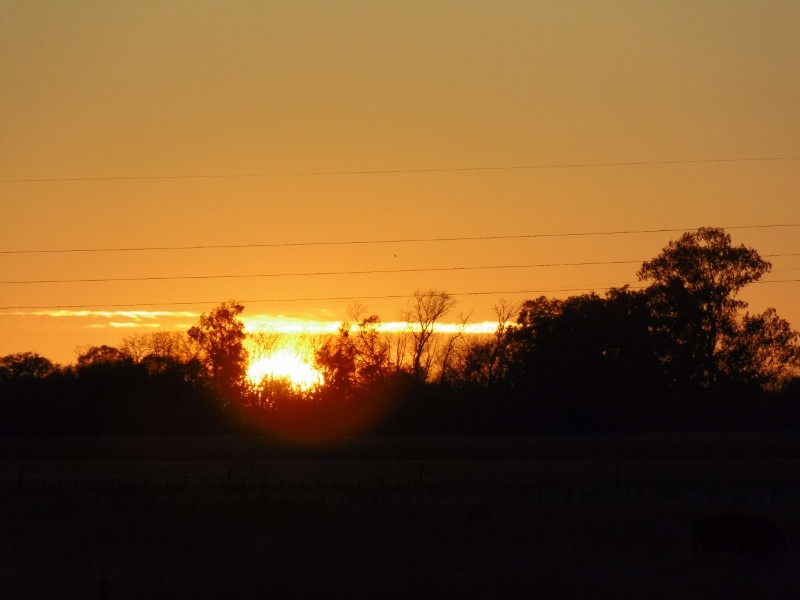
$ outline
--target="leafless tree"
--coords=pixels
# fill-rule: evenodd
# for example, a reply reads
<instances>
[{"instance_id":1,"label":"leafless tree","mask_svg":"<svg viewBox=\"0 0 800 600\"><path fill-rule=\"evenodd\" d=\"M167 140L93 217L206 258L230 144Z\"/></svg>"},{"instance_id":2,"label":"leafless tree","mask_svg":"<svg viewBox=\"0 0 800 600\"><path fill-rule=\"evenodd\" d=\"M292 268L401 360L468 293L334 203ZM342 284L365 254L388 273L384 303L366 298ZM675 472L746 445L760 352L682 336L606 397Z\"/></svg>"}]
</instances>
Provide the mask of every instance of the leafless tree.
<instances>
[{"instance_id":1,"label":"leafless tree","mask_svg":"<svg viewBox=\"0 0 800 600\"><path fill-rule=\"evenodd\" d=\"M469 318L470 314L462 315L458 317L458 326L456 332L448 334L444 341L439 362L440 366L439 377L439 383L444 384L454 371L457 371L456 363L463 362L464 331Z\"/></svg>"},{"instance_id":2,"label":"leafless tree","mask_svg":"<svg viewBox=\"0 0 800 600\"><path fill-rule=\"evenodd\" d=\"M406 357L408 353L409 332L400 332L398 333L394 333L388 336L388 340L393 350L390 359L391 366L393 370L398 372L404 369L406 364Z\"/></svg>"},{"instance_id":3,"label":"leafless tree","mask_svg":"<svg viewBox=\"0 0 800 600\"><path fill-rule=\"evenodd\" d=\"M277 332L263 331L257 331L247 335L247 345L251 362L268 356L276 350L281 340L281 334Z\"/></svg>"},{"instance_id":4,"label":"leafless tree","mask_svg":"<svg viewBox=\"0 0 800 600\"><path fill-rule=\"evenodd\" d=\"M509 303L504 299L494 306L494 312L497 318L498 325L493 336L490 348L489 360L487 366L487 382L490 386L494 384L497 379L506 369L508 365L508 357L507 353L508 345L508 334L513 325L511 325L512 318L518 314L521 307L518 303Z\"/></svg>"},{"instance_id":5,"label":"leafless tree","mask_svg":"<svg viewBox=\"0 0 800 600\"><path fill-rule=\"evenodd\" d=\"M137 334L129 336L124 339L120 349L137 362L141 362L150 357L155 357L161 359L169 359L181 362L187 362L197 357L197 352L192 349L192 345L184 332L178 332L160 331L147 334Z\"/></svg>"},{"instance_id":6,"label":"leafless tree","mask_svg":"<svg viewBox=\"0 0 800 600\"><path fill-rule=\"evenodd\" d=\"M193 349L193 345L187 335L183 332L170 332L164 331L153 333L151 337L151 350L152 354L162 357L175 359L181 361L188 361L197 358L197 352Z\"/></svg>"},{"instance_id":7,"label":"leafless tree","mask_svg":"<svg viewBox=\"0 0 800 600\"><path fill-rule=\"evenodd\" d=\"M134 362L139 363L148 355L152 352L151 336L148 334L134 334L123 339L120 349L132 358Z\"/></svg>"},{"instance_id":8,"label":"leafless tree","mask_svg":"<svg viewBox=\"0 0 800 600\"><path fill-rule=\"evenodd\" d=\"M501 380L508 371L510 357L509 334L513 327L512 320L519 312L521 305L502 300L493 307L497 322L497 327L491 335L482 336L467 345L461 370L465 378L486 387L492 387Z\"/></svg>"},{"instance_id":9,"label":"leafless tree","mask_svg":"<svg viewBox=\"0 0 800 600\"><path fill-rule=\"evenodd\" d=\"M456 299L446 292L431 289L426 291L416 290L413 299L409 301L408 307L401 312L401 317L408 325L412 340L412 373L418 381L424 381L428 378L435 353L434 335L436 322L447 314L456 305Z\"/></svg>"}]
</instances>

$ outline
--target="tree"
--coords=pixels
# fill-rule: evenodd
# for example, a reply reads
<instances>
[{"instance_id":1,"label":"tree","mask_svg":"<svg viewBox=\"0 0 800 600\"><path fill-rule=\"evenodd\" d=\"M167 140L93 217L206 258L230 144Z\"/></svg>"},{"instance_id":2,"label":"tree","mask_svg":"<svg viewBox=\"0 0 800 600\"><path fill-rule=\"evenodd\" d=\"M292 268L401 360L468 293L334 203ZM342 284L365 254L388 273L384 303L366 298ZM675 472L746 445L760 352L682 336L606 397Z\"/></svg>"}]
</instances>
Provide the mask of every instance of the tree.
<instances>
[{"instance_id":1,"label":"tree","mask_svg":"<svg viewBox=\"0 0 800 600\"><path fill-rule=\"evenodd\" d=\"M355 349L356 366L359 384L367 385L387 375L391 367L391 346L385 335L380 332L381 320L377 314L367 315L366 306L356 302L350 309L349 313L356 325L350 339Z\"/></svg>"},{"instance_id":2,"label":"tree","mask_svg":"<svg viewBox=\"0 0 800 600\"><path fill-rule=\"evenodd\" d=\"M0 358L0 382L7 381L33 380L42 379L54 372L55 367L50 360L36 353L28 352L12 354Z\"/></svg>"},{"instance_id":3,"label":"tree","mask_svg":"<svg viewBox=\"0 0 800 600\"><path fill-rule=\"evenodd\" d=\"M778 316L774 308L768 308L764 313L753 315L746 314L737 325L736 335L730 336L723 341L720 353L723 370L729 381L754 384L762 388L775 389L795 375L800 365L800 334L792 330L789 323Z\"/></svg>"},{"instance_id":4,"label":"tree","mask_svg":"<svg viewBox=\"0 0 800 600\"><path fill-rule=\"evenodd\" d=\"M718 228L701 228L696 231L684 233L679 240L670 242L657 257L644 263L637 274L640 280L653 282L648 290L653 312L653 330L664 364L671 368L676 378L685 378L699 387L708 389L716 385L720 372L720 355L723 338L736 335L736 315L747 304L734 298L742 287L758 280L771 269L770 263L762 259L756 251L743 245L733 247L729 234Z\"/></svg>"},{"instance_id":5,"label":"tree","mask_svg":"<svg viewBox=\"0 0 800 600\"><path fill-rule=\"evenodd\" d=\"M135 334L124 338L121 346L121 350L130 357L134 362L139 363L143 361L151 352L152 344L151 342L152 338L150 334Z\"/></svg>"},{"instance_id":6,"label":"tree","mask_svg":"<svg viewBox=\"0 0 800 600\"><path fill-rule=\"evenodd\" d=\"M439 360L439 384L444 385L451 379L456 379L456 375L458 371L463 365L465 355L467 351L464 335L465 328L469 318L469 314L465 315L459 315L456 331L447 335L443 342Z\"/></svg>"},{"instance_id":7,"label":"tree","mask_svg":"<svg viewBox=\"0 0 800 600\"><path fill-rule=\"evenodd\" d=\"M408 325L413 340L412 357L412 374L416 380L422 382L427 380L435 354L432 342L436 322L444 316L454 307L456 300L448 293L431 289L426 291L417 290L407 308L401 313L401 317Z\"/></svg>"},{"instance_id":8,"label":"tree","mask_svg":"<svg viewBox=\"0 0 800 600\"><path fill-rule=\"evenodd\" d=\"M80 354L77 359L77 366L81 368L97 366L105 366L112 365L123 362L134 362L132 357L124 351L114 347L105 345L99 346L91 346Z\"/></svg>"},{"instance_id":9,"label":"tree","mask_svg":"<svg viewBox=\"0 0 800 600\"><path fill-rule=\"evenodd\" d=\"M356 367L357 351L350 334L350 323L346 322L340 326L337 337L326 339L323 343L315 352L315 363L323 375L324 389L329 392L337 401L345 401L351 399L356 385Z\"/></svg>"},{"instance_id":10,"label":"tree","mask_svg":"<svg viewBox=\"0 0 800 600\"><path fill-rule=\"evenodd\" d=\"M492 308L496 316L498 325L493 334L487 339L481 339L468 343L462 361L462 375L466 381L470 381L481 387L491 388L507 379L511 355L510 335L514 328L511 321L520 311L521 305L502 300Z\"/></svg>"},{"instance_id":11,"label":"tree","mask_svg":"<svg viewBox=\"0 0 800 600\"><path fill-rule=\"evenodd\" d=\"M552 363L555 355L545 350L552 339L556 339L553 334L555 322L563 312L564 301L541 296L535 299L523 301L517 319L517 327L509 331L511 349L512 377L518 385L528 388L538 386L545 374L553 375Z\"/></svg>"},{"instance_id":12,"label":"tree","mask_svg":"<svg viewBox=\"0 0 800 600\"><path fill-rule=\"evenodd\" d=\"M520 311L517 327L508 332L505 350L509 381L513 388L530 406L526 408L538 419L551 420L570 426L585 427L630 427L650 417L653 402L662 394L661 364L654 352L649 327L649 308L645 293L624 287L609 290L604 297L591 293L560 299L542 297L524 302Z\"/></svg>"},{"instance_id":13,"label":"tree","mask_svg":"<svg viewBox=\"0 0 800 600\"><path fill-rule=\"evenodd\" d=\"M207 315L205 313L200 316L199 324L190 328L187 334L197 345L200 352L200 357L207 374L225 403L230 402L233 396L238 395L245 379L247 357L244 342L246 336L243 324L238 318L245 308L232 300L231 302L222 304Z\"/></svg>"}]
</instances>

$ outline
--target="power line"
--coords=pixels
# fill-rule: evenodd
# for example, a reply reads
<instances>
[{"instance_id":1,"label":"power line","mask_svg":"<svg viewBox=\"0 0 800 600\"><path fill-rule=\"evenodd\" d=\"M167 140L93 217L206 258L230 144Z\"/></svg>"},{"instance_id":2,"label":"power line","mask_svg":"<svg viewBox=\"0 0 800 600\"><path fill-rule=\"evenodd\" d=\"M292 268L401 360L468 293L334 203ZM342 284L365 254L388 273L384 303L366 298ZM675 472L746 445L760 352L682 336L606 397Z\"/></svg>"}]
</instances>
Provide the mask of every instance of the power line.
<instances>
[{"instance_id":1,"label":"power line","mask_svg":"<svg viewBox=\"0 0 800 600\"><path fill-rule=\"evenodd\" d=\"M80 253L174 251L233 249L272 248L330 246L378 245L397 244L505 240L547 238L605 236L684 232L694 228L664 228L656 229L574 232L507 235L462 236L422 238L407 238L372 240L321 241L261 243L214 245L123 247L56 249L0 250L0 255L53 254ZM800 227L800 223L784 224L742 225L721 227L726 230L759 229L790 228Z\"/></svg>"},{"instance_id":2,"label":"power line","mask_svg":"<svg viewBox=\"0 0 800 600\"><path fill-rule=\"evenodd\" d=\"M428 174L455 172L478 172L586 168L610 167L681 165L750 162L768 162L800 160L798 156L778 156L774 157L756 157L643 161L597 162L517 165L421 168L401 169L292 171L279 171L255 173L158 175L135 175L113 176L28 178L2 179L0 183L38 183L71 182L128 181L208 179L258 178L280 176L286 177L313 176L383 175L400 174Z\"/></svg>"},{"instance_id":3,"label":"power line","mask_svg":"<svg viewBox=\"0 0 800 600\"><path fill-rule=\"evenodd\" d=\"M79 309L116 308L136 308L160 306L220 305L220 300L204 300L202 301L155 302L144 303L108 304L56 305L28 306L8 306L0 307L0 311L5 310L56 310ZM397 299L410 298L413 294L393 294L389 295L380 295L342 296L257 299L239 300L241 304L290 303L301 302L323 302ZM451 296L474 296L532 294L550 292L588 291L592 292L609 290L620 286L603 286L590 289L591 285L581 287L511 290L477 291L450 293ZM786 279L752 282L756 284L797 283L800 279ZM629 285L627 289L645 289L644 285L634 286Z\"/></svg>"},{"instance_id":4,"label":"power line","mask_svg":"<svg viewBox=\"0 0 800 600\"><path fill-rule=\"evenodd\" d=\"M220 301L207 300L209 301L191 301L155 303L117 304L56 305L50 306L14 306L0 307L0 310L49 310L72 309L123 308L162 306L174 306L213 305L220 304ZM327 302L365 300L378 300L410 298L413 294L391 294L385 295L342 296L272 299L253 299L236 301L242 304L259 304L283 302L291 303L300 302ZM587 288L563 288L561 289L523 290L505 291L479 291L456 293L450 293L451 296L464 296L553 292L585 290Z\"/></svg>"},{"instance_id":5,"label":"power line","mask_svg":"<svg viewBox=\"0 0 800 600\"><path fill-rule=\"evenodd\" d=\"M641 264L644 260L622 260L618 261L594 261L543 263L506 265L435 267L333 271L292 272L256 274L228 274L163 276L119 277L72 279L0 281L1 285L83 283L130 282L187 280L234 279L295 277L354 275L416 273L427 272L451 272L485 270L502 270L559 267L590 266L601 266L631 264ZM800 253L762 255L765 258L800 256Z\"/></svg>"},{"instance_id":6,"label":"power line","mask_svg":"<svg viewBox=\"0 0 800 600\"><path fill-rule=\"evenodd\" d=\"M478 266L444 267L363 270L271 273L265 274L173 276L135 277L123 278L70 279L66 280L42 280L0 281L0 284L44 284L77 283L119 282L142 281L187 280L260 278L323 276L350 275L415 273L426 272L453 272L462 271L517 269L545 267L595 265L634 264L641 261L606 261L604 262L546 263L522 265L500 265Z\"/></svg>"}]
</instances>

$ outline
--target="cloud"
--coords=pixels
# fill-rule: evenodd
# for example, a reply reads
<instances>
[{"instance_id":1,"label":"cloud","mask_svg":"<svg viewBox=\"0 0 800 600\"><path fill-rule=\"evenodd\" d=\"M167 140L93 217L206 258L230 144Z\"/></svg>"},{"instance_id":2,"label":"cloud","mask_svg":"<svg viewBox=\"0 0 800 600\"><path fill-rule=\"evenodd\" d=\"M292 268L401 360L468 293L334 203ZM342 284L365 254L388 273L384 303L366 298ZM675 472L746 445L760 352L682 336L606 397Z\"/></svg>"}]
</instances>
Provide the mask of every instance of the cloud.
<instances>
[{"instance_id":1,"label":"cloud","mask_svg":"<svg viewBox=\"0 0 800 600\"><path fill-rule=\"evenodd\" d=\"M186 330L193 325L186 323L186 319L196 320L201 314L190 311L177 311L121 310L117 311L60 309L23 312L3 313L7 316L48 317L59 319L82 319L88 321L83 327L94 329L113 328L126 329L147 328L154 329L164 327ZM319 320L274 315L261 314L240 317L248 333L262 331L293 335L304 335L335 334L342 324L342 320ZM456 333L462 331L466 333L482 334L494 332L497 326L497 322L483 321L485 322L469 323L463 327L455 323L436 323L435 330L441 333ZM378 330L388 333L408 331L410 325L402 321L382 322Z\"/></svg>"},{"instance_id":2,"label":"cloud","mask_svg":"<svg viewBox=\"0 0 800 600\"><path fill-rule=\"evenodd\" d=\"M175 321L193 320L199 317L198 313L187 311L146 310L78 310L59 309L51 310L20 311L9 313L0 313L0 316L52 319L69 322L80 327L90 329L104 329L108 328L133 330L138 329L176 328L183 327Z\"/></svg>"},{"instance_id":3,"label":"cloud","mask_svg":"<svg viewBox=\"0 0 800 600\"><path fill-rule=\"evenodd\" d=\"M116 322L112 321L107 323L92 323L85 325L86 328L91 329L121 328L133 328L137 329L142 328L161 328L161 323L150 323L128 322Z\"/></svg>"},{"instance_id":4,"label":"cloud","mask_svg":"<svg viewBox=\"0 0 800 600\"><path fill-rule=\"evenodd\" d=\"M280 316L262 315L242 316L241 318L247 332L253 332L264 331L291 334L316 334L335 333L340 325L340 321L330 321L308 320L300 318L296 318Z\"/></svg>"}]
</instances>

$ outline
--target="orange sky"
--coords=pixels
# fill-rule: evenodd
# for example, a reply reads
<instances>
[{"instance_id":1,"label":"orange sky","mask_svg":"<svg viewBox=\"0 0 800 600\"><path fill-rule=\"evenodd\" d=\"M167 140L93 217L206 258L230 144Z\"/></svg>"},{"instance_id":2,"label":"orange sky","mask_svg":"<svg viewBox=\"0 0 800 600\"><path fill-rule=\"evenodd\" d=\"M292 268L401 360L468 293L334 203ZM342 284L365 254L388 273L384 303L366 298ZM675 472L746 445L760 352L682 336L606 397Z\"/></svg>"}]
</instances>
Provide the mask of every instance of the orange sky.
<instances>
[{"instance_id":1,"label":"orange sky","mask_svg":"<svg viewBox=\"0 0 800 600\"><path fill-rule=\"evenodd\" d=\"M800 4L791 0L651 2L472 1L418 2L231 1L0 2L0 250L256 244L492 236L800 223L800 160L663 164L678 161L800 156ZM327 321L345 318L349 301L284 301L299 298L397 296L432 287L460 295L456 312L471 313L473 322L492 318L491 306L502 297L518 301L537 294L481 294L493 291L595 289L635 282L636 264L397 273L49 284L0 284L0 306L94 305L91 310L147 310L162 314L51 315L33 308L0 309L0 355L31 349L61 362L73 361L77 345L118 342L130 333L187 327L222 299L249 300L245 316L268 315ZM647 260L680 233L384 244L94 253L0 254L1 281L303 273ZM743 296L755 311L772 305L798 329L800 322L797 282L754 285ZM766 254L800 254L800 228L732 229L733 239ZM773 280L800 279L800 256L773 257ZM364 299L386 321L396 320L405 299ZM593 164L597 166L459 171L463 168ZM635 162L662 164L601 166Z\"/></svg>"}]
</instances>

